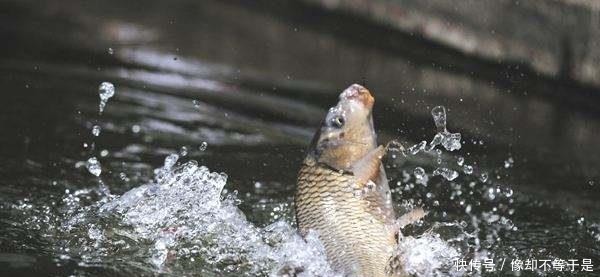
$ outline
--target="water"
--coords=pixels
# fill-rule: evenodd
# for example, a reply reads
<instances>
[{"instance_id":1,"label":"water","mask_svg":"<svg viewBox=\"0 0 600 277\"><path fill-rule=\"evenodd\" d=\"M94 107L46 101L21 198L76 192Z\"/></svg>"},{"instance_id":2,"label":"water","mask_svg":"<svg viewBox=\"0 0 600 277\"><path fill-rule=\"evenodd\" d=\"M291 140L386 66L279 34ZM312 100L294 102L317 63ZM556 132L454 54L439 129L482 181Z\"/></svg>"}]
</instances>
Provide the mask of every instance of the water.
<instances>
[{"instance_id":1,"label":"water","mask_svg":"<svg viewBox=\"0 0 600 277\"><path fill-rule=\"evenodd\" d=\"M200 146L199 145L199 149L200 151L204 151L206 150L208 146L207 142L202 142Z\"/></svg>"},{"instance_id":2,"label":"water","mask_svg":"<svg viewBox=\"0 0 600 277\"><path fill-rule=\"evenodd\" d=\"M110 98L114 96L115 92L115 88L113 84L109 82L102 82L100 85L98 90L100 98L99 111L101 115L107 103Z\"/></svg>"},{"instance_id":3,"label":"water","mask_svg":"<svg viewBox=\"0 0 600 277\"><path fill-rule=\"evenodd\" d=\"M185 1L185 9L151 0L140 14L137 5L119 0L86 5L73 1L46 4L10 1L0 5L11 12L5 15L0 66L4 108L0 109L0 162L0 276L125 276L138 275L269 276L295 272L309 276L333 276L314 234L303 240L296 234L292 201L297 171L310 138L339 92L349 84L364 81L376 98L374 116L380 144L396 138L405 150L390 153L385 163L398 214L419 206L430 212L421 223L405 226L399 252L405 251L407 269L420 276L478 274L453 270L453 259L460 258L495 262L534 259L590 259L596 270L600 264L599 149L596 139L600 129L597 112L577 106L579 87L568 83L552 83L512 71L463 72L452 67L432 65L429 58L466 64L473 62L438 52L426 43L400 52L355 26L343 17L309 17L285 8L260 5L249 9L242 5L212 1ZM118 89L99 114L99 84L110 82ZM454 179L433 174L438 168L459 173ZM555 101L548 93L569 93L570 101ZM544 276L544 271L523 271L521 276ZM486 77L512 75L510 81ZM91 131L95 125L103 127L96 137ZM440 115L443 106L444 124L433 115ZM413 39L405 38L403 45L414 45Z\"/></svg>"},{"instance_id":4,"label":"water","mask_svg":"<svg viewBox=\"0 0 600 277\"><path fill-rule=\"evenodd\" d=\"M101 127L97 125L94 125L92 129L92 134L97 137L98 136L99 136L101 131Z\"/></svg>"},{"instance_id":5,"label":"water","mask_svg":"<svg viewBox=\"0 0 600 277\"><path fill-rule=\"evenodd\" d=\"M446 128L446 111L445 107L441 106L435 106L431 111L437 131L437 133L434 137L430 144L430 150L437 145L441 144L446 150L451 151L459 150L461 147L461 133L450 133Z\"/></svg>"},{"instance_id":6,"label":"water","mask_svg":"<svg viewBox=\"0 0 600 277\"><path fill-rule=\"evenodd\" d=\"M101 166L97 158L96 157L92 157L88 159L86 163L86 167L90 173L96 176L100 176L100 175L102 171Z\"/></svg>"}]
</instances>

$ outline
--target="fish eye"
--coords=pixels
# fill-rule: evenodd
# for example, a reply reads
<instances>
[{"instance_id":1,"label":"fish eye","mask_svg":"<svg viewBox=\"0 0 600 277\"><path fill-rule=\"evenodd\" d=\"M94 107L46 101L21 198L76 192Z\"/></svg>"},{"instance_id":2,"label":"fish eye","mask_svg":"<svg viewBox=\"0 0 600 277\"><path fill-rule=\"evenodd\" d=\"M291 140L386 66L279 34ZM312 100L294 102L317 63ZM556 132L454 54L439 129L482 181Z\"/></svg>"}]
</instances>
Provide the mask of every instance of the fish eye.
<instances>
[{"instance_id":1,"label":"fish eye","mask_svg":"<svg viewBox=\"0 0 600 277\"><path fill-rule=\"evenodd\" d=\"M345 118L341 116L336 116L332 118L331 122L334 127L340 128L344 126L345 122Z\"/></svg>"}]
</instances>

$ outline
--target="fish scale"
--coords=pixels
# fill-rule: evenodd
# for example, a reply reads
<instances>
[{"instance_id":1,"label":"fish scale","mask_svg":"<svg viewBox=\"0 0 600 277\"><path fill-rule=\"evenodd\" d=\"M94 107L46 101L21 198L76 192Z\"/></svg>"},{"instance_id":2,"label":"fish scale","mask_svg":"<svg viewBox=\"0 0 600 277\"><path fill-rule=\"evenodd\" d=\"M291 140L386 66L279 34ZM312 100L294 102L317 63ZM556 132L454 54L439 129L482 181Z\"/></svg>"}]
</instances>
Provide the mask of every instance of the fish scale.
<instances>
[{"instance_id":1,"label":"fish scale","mask_svg":"<svg viewBox=\"0 0 600 277\"><path fill-rule=\"evenodd\" d=\"M321 164L305 162L299 172L296 199L296 211L297 221L301 232L305 234L311 229L317 231L325 247L328 256L334 268L350 271L351 276L394 276L386 272L396 242L393 231L387 228L384 216L378 216L380 212L367 197L356 193L361 191L363 184L358 184L352 174L336 171Z\"/></svg>"}]
</instances>

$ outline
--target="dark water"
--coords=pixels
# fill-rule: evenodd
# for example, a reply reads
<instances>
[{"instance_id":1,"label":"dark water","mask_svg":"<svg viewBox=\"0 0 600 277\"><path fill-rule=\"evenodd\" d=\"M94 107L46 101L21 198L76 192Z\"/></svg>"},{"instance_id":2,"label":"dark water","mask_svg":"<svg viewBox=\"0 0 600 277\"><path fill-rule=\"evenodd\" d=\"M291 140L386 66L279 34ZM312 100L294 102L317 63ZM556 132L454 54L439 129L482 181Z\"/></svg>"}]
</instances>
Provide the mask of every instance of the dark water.
<instances>
[{"instance_id":1,"label":"dark water","mask_svg":"<svg viewBox=\"0 0 600 277\"><path fill-rule=\"evenodd\" d=\"M15 275L153 275L161 273L177 275L268 275L269 269L257 272L235 262L202 258L202 262L172 261L158 268L143 255L153 240L128 242L139 250L129 252L118 246L114 237L107 238L103 250L85 249L90 223L105 231L129 227L114 218L97 215L97 201L108 201L106 190L114 197L151 181L167 155L187 149L180 161L196 160L213 171L227 173L226 191L237 193L236 206L246 215L251 230L260 229L280 219L293 226L292 199L296 173L312 133L341 90L353 83L364 83L377 97L374 114L381 144L395 137L407 146L432 138L436 131L429 111L440 104L447 108L449 130L463 134L463 148L457 152L443 152L440 165L431 153L388 160L388 172L398 203L403 199L432 211L423 224L406 231L416 236L432 228L466 259L488 256L496 259L590 259L595 271L588 276L600 271L600 145L600 107L596 96L600 91L566 81L552 80L513 65L473 60L413 37L395 33L364 32L369 27L344 15L307 13L307 7L210 1L141 2L113 1L93 3L66 1L51 3L32 1L0 2L0 81L3 101L0 116L0 272ZM98 84L111 81L117 89L102 115L98 114ZM439 166L457 169L462 175L452 182L430 174ZM90 174L82 162L95 155L102 164L101 179ZM414 182L413 169L421 165L430 175L427 187ZM456 162L460 156L475 169L473 174L464 174ZM97 138L90 133L95 124L103 129ZM80 223L67 223L79 214L86 215ZM525 272L521 275L544 275L544 271ZM436 228L441 221L455 227ZM204 141L209 145L205 151L199 149ZM183 250L183 243L171 247Z\"/></svg>"}]
</instances>

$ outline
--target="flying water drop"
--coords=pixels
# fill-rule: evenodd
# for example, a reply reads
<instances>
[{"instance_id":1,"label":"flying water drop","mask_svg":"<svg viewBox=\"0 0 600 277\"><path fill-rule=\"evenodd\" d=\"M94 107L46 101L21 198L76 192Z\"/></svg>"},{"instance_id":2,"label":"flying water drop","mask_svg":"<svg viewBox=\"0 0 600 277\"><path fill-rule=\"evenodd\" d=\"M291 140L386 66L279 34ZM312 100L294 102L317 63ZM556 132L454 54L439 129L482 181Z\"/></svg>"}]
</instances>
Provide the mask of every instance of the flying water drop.
<instances>
[{"instance_id":1,"label":"flying water drop","mask_svg":"<svg viewBox=\"0 0 600 277\"><path fill-rule=\"evenodd\" d=\"M480 177L480 180L485 183L488 179L488 174L486 173L482 173Z\"/></svg>"},{"instance_id":2,"label":"flying water drop","mask_svg":"<svg viewBox=\"0 0 600 277\"><path fill-rule=\"evenodd\" d=\"M192 102L195 108L198 108L196 109L200 108L200 101L196 100L192 100Z\"/></svg>"},{"instance_id":3,"label":"flying water drop","mask_svg":"<svg viewBox=\"0 0 600 277\"><path fill-rule=\"evenodd\" d=\"M407 149L409 154L411 155L415 155L419 153L421 151L425 150L427 143L426 141L421 141L420 143L412 146Z\"/></svg>"},{"instance_id":4,"label":"flying water drop","mask_svg":"<svg viewBox=\"0 0 600 277\"><path fill-rule=\"evenodd\" d=\"M470 165L464 165L463 167L463 171L464 173L469 175L473 173L473 167Z\"/></svg>"},{"instance_id":5,"label":"flying water drop","mask_svg":"<svg viewBox=\"0 0 600 277\"><path fill-rule=\"evenodd\" d=\"M92 157L87 160L86 167L90 173L96 176L100 176L102 169L101 171L101 166L99 162L96 157Z\"/></svg>"},{"instance_id":6,"label":"flying water drop","mask_svg":"<svg viewBox=\"0 0 600 277\"><path fill-rule=\"evenodd\" d=\"M423 179L425 175L425 171L424 169L420 167L416 167L413 172L416 178L419 179Z\"/></svg>"},{"instance_id":7,"label":"flying water drop","mask_svg":"<svg viewBox=\"0 0 600 277\"><path fill-rule=\"evenodd\" d=\"M445 168L436 168L433 173L435 175L439 175L446 179L446 180L451 181L455 179L459 176L458 172L455 171L451 169Z\"/></svg>"},{"instance_id":8,"label":"flying water drop","mask_svg":"<svg viewBox=\"0 0 600 277\"><path fill-rule=\"evenodd\" d=\"M450 133L446 128L446 109L442 106L435 106L431 111L437 131L437 133L434 138L430 143L430 149L432 149L437 145L442 145L446 150L450 151L459 150L461 147L461 133Z\"/></svg>"},{"instance_id":9,"label":"flying water drop","mask_svg":"<svg viewBox=\"0 0 600 277\"><path fill-rule=\"evenodd\" d=\"M441 106L435 106L431 111L437 131L438 133L442 133L447 132L446 127L446 112L445 107Z\"/></svg>"},{"instance_id":10,"label":"flying water drop","mask_svg":"<svg viewBox=\"0 0 600 277\"><path fill-rule=\"evenodd\" d=\"M205 140L204 143L203 141L199 147L200 152L201 151L205 151L207 148L208 144Z\"/></svg>"},{"instance_id":11,"label":"flying water drop","mask_svg":"<svg viewBox=\"0 0 600 277\"><path fill-rule=\"evenodd\" d=\"M99 136L101 131L101 127L98 125L94 125L92 129L92 134L97 137Z\"/></svg>"},{"instance_id":12,"label":"flying water drop","mask_svg":"<svg viewBox=\"0 0 600 277\"><path fill-rule=\"evenodd\" d=\"M186 146L183 146L181 147L179 152L180 156L184 157L185 156L188 154L188 150Z\"/></svg>"},{"instance_id":13,"label":"flying water drop","mask_svg":"<svg viewBox=\"0 0 600 277\"><path fill-rule=\"evenodd\" d=\"M137 134L138 133L141 131L141 127L140 126L136 124L137 125L133 125L131 128L131 130L132 132Z\"/></svg>"},{"instance_id":14,"label":"flying water drop","mask_svg":"<svg viewBox=\"0 0 600 277\"><path fill-rule=\"evenodd\" d=\"M115 92L115 89L113 84L109 82L102 82L99 87L99 94L100 98L99 111L100 115L102 113L105 107L107 102L110 98L114 96Z\"/></svg>"},{"instance_id":15,"label":"flying water drop","mask_svg":"<svg viewBox=\"0 0 600 277\"><path fill-rule=\"evenodd\" d=\"M514 162L514 159L511 157L508 158L508 159L504 161L504 166L505 168L509 168L513 166Z\"/></svg>"},{"instance_id":16,"label":"flying water drop","mask_svg":"<svg viewBox=\"0 0 600 277\"><path fill-rule=\"evenodd\" d=\"M175 154L170 154L170 155L166 157L164 163L164 167L165 169L169 169L173 167L176 163L179 158L179 155Z\"/></svg>"}]
</instances>

